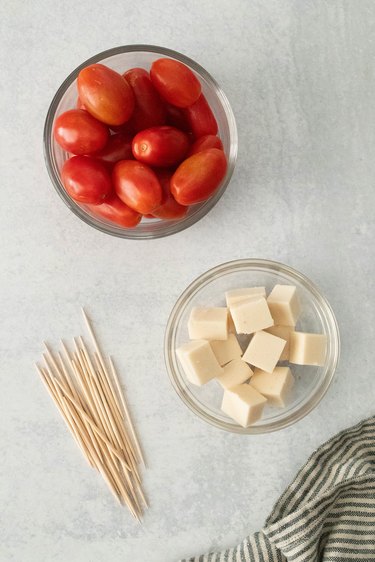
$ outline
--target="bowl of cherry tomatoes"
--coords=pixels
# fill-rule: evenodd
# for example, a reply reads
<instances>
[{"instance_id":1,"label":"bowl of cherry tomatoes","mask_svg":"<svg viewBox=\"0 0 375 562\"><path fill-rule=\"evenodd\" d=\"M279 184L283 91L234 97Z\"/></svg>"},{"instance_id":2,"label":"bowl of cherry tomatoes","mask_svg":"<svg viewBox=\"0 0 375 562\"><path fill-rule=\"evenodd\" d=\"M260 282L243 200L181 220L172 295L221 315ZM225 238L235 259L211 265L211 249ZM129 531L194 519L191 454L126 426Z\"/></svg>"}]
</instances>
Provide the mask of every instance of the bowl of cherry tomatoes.
<instances>
[{"instance_id":1,"label":"bowl of cherry tomatoes","mask_svg":"<svg viewBox=\"0 0 375 562\"><path fill-rule=\"evenodd\" d=\"M232 109L222 89L206 70L189 58L172 50L150 45L132 45L107 50L87 60L69 75L55 94L48 111L44 131L44 146L46 165L53 184L61 198L80 219L101 231L116 236L131 239L149 239L170 235L189 227L205 215L217 202L225 191L234 170L237 154L237 129Z\"/></svg>"}]
</instances>

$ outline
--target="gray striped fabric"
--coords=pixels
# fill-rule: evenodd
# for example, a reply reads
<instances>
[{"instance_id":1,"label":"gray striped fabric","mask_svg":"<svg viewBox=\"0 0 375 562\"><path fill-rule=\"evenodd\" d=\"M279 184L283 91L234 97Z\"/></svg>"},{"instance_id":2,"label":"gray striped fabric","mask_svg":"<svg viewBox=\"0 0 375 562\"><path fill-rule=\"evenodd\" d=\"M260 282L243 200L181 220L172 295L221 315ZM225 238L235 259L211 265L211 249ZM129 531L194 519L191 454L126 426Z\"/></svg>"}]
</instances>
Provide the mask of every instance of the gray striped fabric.
<instances>
[{"instance_id":1,"label":"gray striped fabric","mask_svg":"<svg viewBox=\"0 0 375 562\"><path fill-rule=\"evenodd\" d=\"M315 451L276 504L262 531L247 538L238 546L220 553L204 555L179 562L318 562L375 561L375 416L357 425L338 434Z\"/></svg>"}]
</instances>

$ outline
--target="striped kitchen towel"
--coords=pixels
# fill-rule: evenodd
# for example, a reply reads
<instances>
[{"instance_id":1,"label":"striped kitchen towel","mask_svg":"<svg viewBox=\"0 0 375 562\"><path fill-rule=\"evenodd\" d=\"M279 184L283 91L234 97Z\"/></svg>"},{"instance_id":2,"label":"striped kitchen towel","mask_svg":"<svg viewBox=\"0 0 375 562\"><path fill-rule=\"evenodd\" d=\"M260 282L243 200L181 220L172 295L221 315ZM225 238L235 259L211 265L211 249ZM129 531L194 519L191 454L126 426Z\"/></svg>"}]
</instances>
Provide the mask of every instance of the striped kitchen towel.
<instances>
[{"instance_id":1,"label":"striped kitchen towel","mask_svg":"<svg viewBox=\"0 0 375 562\"><path fill-rule=\"evenodd\" d=\"M180 562L316 562L375 561L375 416L339 433L314 452L276 504L262 531L248 537L237 547L221 552L191 558Z\"/></svg>"}]
</instances>

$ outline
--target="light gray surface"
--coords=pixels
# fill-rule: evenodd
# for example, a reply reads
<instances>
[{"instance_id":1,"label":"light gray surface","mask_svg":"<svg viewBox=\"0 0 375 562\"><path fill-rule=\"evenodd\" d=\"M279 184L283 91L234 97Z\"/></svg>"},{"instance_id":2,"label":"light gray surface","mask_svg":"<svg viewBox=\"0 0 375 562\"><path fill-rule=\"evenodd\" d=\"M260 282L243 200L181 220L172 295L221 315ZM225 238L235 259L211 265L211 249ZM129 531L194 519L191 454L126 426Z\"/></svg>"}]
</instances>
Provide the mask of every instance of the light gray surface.
<instances>
[{"instance_id":1,"label":"light gray surface","mask_svg":"<svg viewBox=\"0 0 375 562\"><path fill-rule=\"evenodd\" d=\"M375 40L375 5L372 0L350 1L168 1L162 2L111 0L54 2L2 0L0 10L3 44L1 51L1 315L1 366L0 561L47 562L175 562L179 557L231 545L261 526L276 499L314 448L338 430L374 412L374 304ZM87 57L114 45L146 42L178 49L205 66L226 90L239 126L240 153L235 175L224 197L209 215L189 230L168 239L137 243L108 237L81 223L60 201L47 178L42 155L42 128L48 104L64 77ZM335 383L319 407L296 426L269 436L245 437L223 433L194 418L175 395L165 373L162 349L167 316L178 295L192 279L211 266L241 257L265 257L288 263L311 277L327 295L337 315L342 335L342 358ZM152 505L141 528L132 522L126 510L118 509L98 476L87 468L33 370L44 337L53 342L80 330L79 306L83 304L92 312L106 348L118 361L149 463L144 482Z\"/></svg>"}]
</instances>

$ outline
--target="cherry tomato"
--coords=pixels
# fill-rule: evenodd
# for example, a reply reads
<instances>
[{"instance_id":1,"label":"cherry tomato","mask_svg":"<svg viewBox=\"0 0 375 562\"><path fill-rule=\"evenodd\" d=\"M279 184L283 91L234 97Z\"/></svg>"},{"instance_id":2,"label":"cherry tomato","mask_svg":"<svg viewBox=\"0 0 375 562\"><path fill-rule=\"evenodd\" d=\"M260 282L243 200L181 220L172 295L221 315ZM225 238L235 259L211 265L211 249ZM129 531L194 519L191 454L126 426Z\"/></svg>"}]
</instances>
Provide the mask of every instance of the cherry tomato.
<instances>
[{"instance_id":1,"label":"cherry tomato","mask_svg":"<svg viewBox=\"0 0 375 562\"><path fill-rule=\"evenodd\" d=\"M172 219L178 219L183 218L187 214L188 208L187 206L183 206L178 203L177 202L172 195L170 189L170 181L174 171L168 170L158 170L156 173L162 187L163 193L163 197L161 205L153 211L153 216L157 218L169 220Z\"/></svg>"},{"instance_id":2,"label":"cherry tomato","mask_svg":"<svg viewBox=\"0 0 375 562\"><path fill-rule=\"evenodd\" d=\"M126 228L134 228L141 220L142 216L124 203L114 194L107 198L104 202L98 205L88 205L89 209L96 215L107 219L114 223L115 223Z\"/></svg>"},{"instance_id":3,"label":"cherry tomato","mask_svg":"<svg viewBox=\"0 0 375 562\"><path fill-rule=\"evenodd\" d=\"M152 83L148 72L141 68L133 68L124 73L124 77L130 85L133 91L135 98L135 108L131 120L135 133L154 126L164 125L166 121L166 111L163 103L157 91Z\"/></svg>"},{"instance_id":4,"label":"cherry tomato","mask_svg":"<svg viewBox=\"0 0 375 562\"><path fill-rule=\"evenodd\" d=\"M115 163L121 160L129 159L133 159L132 148L132 139L131 135L126 134L122 133L118 133L110 136L108 141L104 148L100 151L92 155L97 159L105 163L111 167L113 167Z\"/></svg>"},{"instance_id":5,"label":"cherry tomato","mask_svg":"<svg viewBox=\"0 0 375 562\"><path fill-rule=\"evenodd\" d=\"M176 60L165 58L160 58L152 64L150 72L151 80L161 96L168 102L178 107L187 107L196 102L201 92L201 86L199 81L193 72L184 64Z\"/></svg>"},{"instance_id":6,"label":"cherry tomato","mask_svg":"<svg viewBox=\"0 0 375 562\"><path fill-rule=\"evenodd\" d=\"M166 121L168 125L173 126L187 133L191 132L190 126L186 116L184 110L176 107L170 104L166 104L166 110L167 114Z\"/></svg>"},{"instance_id":7,"label":"cherry tomato","mask_svg":"<svg viewBox=\"0 0 375 562\"><path fill-rule=\"evenodd\" d=\"M113 125L109 128L115 133L121 133L132 136L132 138L135 134L134 128L132 122L132 117L131 119L122 125L116 126Z\"/></svg>"},{"instance_id":8,"label":"cherry tomato","mask_svg":"<svg viewBox=\"0 0 375 562\"><path fill-rule=\"evenodd\" d=\"M195 138L199 138L205 135L216 135L218 131L217 123L213 113L206 99L202 93L198 100L192 105L184 110L187 120Z\"/></svg>"},{"instance_id":9,"label":"cherry tomato","mask_svg":"<svg viewBox=\"0 0 375 562\"><path fill-rule=\"evenodd\" d=\"M185 133L173 127L167 126L160 126L147 129L137 134L134 138L132 144L132 149L134 157L138 160L152 166L165 167L173 166L181 162L188 150L190 145L188 137Z\"/></svg>"},{"instance_id":10,"label":"cherry tomato","mask_svg":"<svg viewBox=\"0 0 375 562\"><path fill-rule=\"evenodd\" d=\"M153 170L146 165L140 162L132 160L122 160L116 164L113 170L112 178L117 195L124 203L139 213L144 214L152 213L160 204L162 200L162 189L159 181Z\"/></svg>"},{"instance_id":11,"label":"cherry tomato","mask_svg":"<svg viewBox=\"0 0 375 562\"><path fill-rule=\"evenodd\" d=\"M61 177L63 185L70 196L76 201L83 203L100 204L110 193L112 189L111 176L106 166L102 163L90 156L74 156L68 160L64 164L61 171Z\"/></svg>"},{"instance_id":12,"label":"cherry tomato","mask_svg":"<svg viewBox=\"0 0 375 562\"><path fill-rule=\"evenodd\" d=\"M78 109L72 109L61 114L56 120L54 126L54 135L55 139L62 148L68 152L78 155L87 154L100 150L106 145L109 135L109 130L104 124L94 118L86 111Z\"/></svg>"},{"instance_id":13,"label":"cherry tomato","mask_svg":"<svg viewBox=\"0 0 375 562\"><path fill-rule=\"evenodd\" d=\"M210 197L218 187L226 172L227 164L226 157L223 151L215 148L211 148L195 154L182 162L173 175L171 181L171 192L177 202L183 205L190 205L204 201Z\"/></svg>"},{"instance_id":14,"label":"cherry tomato","mask_svg":"<svg viewBox=\"0 0 375 562\"><path fill-rule=\"evenodd\" d=\"M79 96L87 111L99 120L109 125L120 125L129 120L133 112L135 103L133 91L126 80L118 73L111 69L101 64L93 64L80 71L77 81Z\"/></svg>"},{"instance_id":15,"label":"cherry tomato","mask_svg":"<svg viewBox=\"0 0 375 562\"><path fill-rule=\"evenodd\" d=\"M197 153L209 148L215 148L223 150L223 146L222 142L220 138L214 135L205 135L196 140L191 147L189 151L188 156L190 156Z\"/></svg>"},{"instance_id":16,"label":"cherry tomato","mask_svg":"<svg viewBox=\"0 0 375 562\"><path fill-rule=\"evenodd\" d=\"M76 109L79 109L86 110L86 109L79 96L77 96L76 105Z\"/></svg>"}]
</instances>

